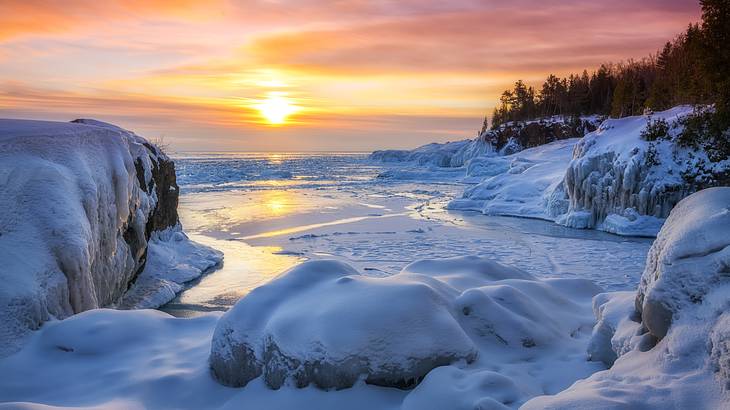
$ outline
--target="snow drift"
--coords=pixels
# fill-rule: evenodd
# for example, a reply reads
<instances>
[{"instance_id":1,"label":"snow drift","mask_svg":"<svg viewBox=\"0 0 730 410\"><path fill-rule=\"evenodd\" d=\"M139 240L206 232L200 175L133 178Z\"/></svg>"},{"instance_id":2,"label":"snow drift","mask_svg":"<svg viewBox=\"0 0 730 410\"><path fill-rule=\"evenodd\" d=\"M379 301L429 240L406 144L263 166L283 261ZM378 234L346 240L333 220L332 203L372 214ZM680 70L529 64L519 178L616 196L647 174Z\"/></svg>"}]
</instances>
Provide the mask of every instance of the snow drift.
<instances>
[{"instance_id":1,"label":"snow drift","mask_svg":"<svg viewBox=\"0 0 730 410\"><path fill-rule=\"evenodd\" d=\"M514 395L494 390L494 399L501 403L517 403L546 391L559 391L581 374L585 375L597 369L596 365L585 361L577 342L592 323L589 300L599 290L588 281L577 279L538 280L527 273L483 258L467 257L414 262L398 274L387 277L368 277L339 261L309 261L292 269L243 298L220 319L213 337L210 360L214 376L225 385L242 386L261 376L269 387L276 389L288 384L301 387L313 384L321 388L347 389L361 379L370 384L410 389L425 377L423 385L428 386L466 374L481 374L478 379L503 381L513 386ZM441 403L459 396L477 402L484 391L479 383L452 389L440 388ZM430 403L433 390L419 387L409 396L412 408L434 408L415 403ZM575 359L575 368L547 376L545 361ZM520 364L523 360L538 360L535 366ZM447 365L450 370L434 371Z\"/></svg>"},{"instance_id":2,"label":"snow drift","mask_svg":"<svg viewBox=\"0 0 730 410\"><path fill-rule=\"evenodd\" d=\"M173 162L156 147L137 135L112 125L92 120L79 120L69 123L15 120L0 120L0 210L0 259L4 263L0 269L0 337L1 353L7 354L17 349L23 335L50 318L62 318L85 310L116 304L137 278L160 274L161 265L147 262L151 256L148 244L154 233L166 230L179 230L177 212L178 190ZM205 248L212 257L218 264L221 255ZM197 274L213 265L198 266ZM157 236L155 242L161 245L166 240ZM145 270L146 266L156 268L154 272Z\"/></svg>"},{"instance_id":3,"label":"snow drift","mask_svg":"<svg viewBox=\"0 0 730 410\"><path fill-rule=\"evenodd\" d=\"M686 197L672 211L651 249L636 297L633 292L600 295L595 298L599 319L589 348L594 359L615 362L610 369L595 374L553 397L538 397L526 404L525 409L608 409L631 408L664 409L669 401L677 408L713 409L726 408L730 398L730 289L730 188L710 188Z\"/></svg>"}]
</instances>

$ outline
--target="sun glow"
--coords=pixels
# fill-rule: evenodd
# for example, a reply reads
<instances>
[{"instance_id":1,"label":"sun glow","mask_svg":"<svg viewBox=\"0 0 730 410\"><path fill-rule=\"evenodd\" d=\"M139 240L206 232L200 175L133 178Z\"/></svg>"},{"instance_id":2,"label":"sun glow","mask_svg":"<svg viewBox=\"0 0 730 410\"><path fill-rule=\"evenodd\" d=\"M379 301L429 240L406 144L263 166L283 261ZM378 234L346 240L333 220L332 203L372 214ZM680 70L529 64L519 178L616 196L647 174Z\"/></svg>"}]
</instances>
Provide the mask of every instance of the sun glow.
<instances>
[{"instance_id":1,"label":"sun glow","mask_svg":"<svg viewBox=\"0 0 730 410\"><path fill-rule=\"evenodd\" d=\"M271 125L282 125L286 123L289 116L299 111L301 108L294 104L292 100L287 97L285 93L272 91L267 94L267 97L256 104L254 106L266 122Z\"/></svg>"}]
</instances>

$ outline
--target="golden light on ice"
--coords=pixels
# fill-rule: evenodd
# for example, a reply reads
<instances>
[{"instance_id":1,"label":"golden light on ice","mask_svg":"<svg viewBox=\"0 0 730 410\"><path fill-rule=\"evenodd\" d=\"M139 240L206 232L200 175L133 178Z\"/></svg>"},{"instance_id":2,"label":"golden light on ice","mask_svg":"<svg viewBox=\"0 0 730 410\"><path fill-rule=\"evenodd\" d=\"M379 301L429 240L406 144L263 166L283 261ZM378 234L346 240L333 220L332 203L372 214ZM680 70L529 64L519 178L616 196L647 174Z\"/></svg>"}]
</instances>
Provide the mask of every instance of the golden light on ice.
<instances>
[{"instance_id":1,"label":"golden light on ice","mask_svg":"<svg viewBox=\"0 0 730 410\"><path fill-rule=\"evenodd\" d=\"M254 106L259 112L267 124L276 125L281 125L286 123L289 116L300 110L291 99L287 97L284 92L271 92L268 93L266 98L260 101L256 104Z\"/></svg>"}]
</instances>

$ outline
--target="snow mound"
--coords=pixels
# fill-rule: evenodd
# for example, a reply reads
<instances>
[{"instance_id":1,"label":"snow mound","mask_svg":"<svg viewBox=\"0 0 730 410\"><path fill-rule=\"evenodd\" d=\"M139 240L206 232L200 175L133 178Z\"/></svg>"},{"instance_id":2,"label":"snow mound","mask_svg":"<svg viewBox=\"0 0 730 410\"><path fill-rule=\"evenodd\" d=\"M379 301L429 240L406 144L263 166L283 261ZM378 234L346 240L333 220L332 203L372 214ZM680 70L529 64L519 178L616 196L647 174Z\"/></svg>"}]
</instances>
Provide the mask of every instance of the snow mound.
<instances>
[{"instance_id":1,"label":"snow mound","mask_svg":"<svg viewBox=\"0 0 730 410\"><path fill-rule=\"evenodd\" d=\"M473 210L492 215L502 215L528 217L552 220L558 215L567 211L568 202L562 182L566 167L571 158L573 147L578 139L569 139L554 142L541 146L524 150L516 154L503 157L473 159L468 170L474 175L482 174L487 175L482 182L466 189L461 198L450 201L448 209Z\"/></svg>"},{"instance_id":2,"label":"snow mound","mask_svg":"<svg viewBox=\"0 0 730 410\"><path fill-rule=\"evenodd\" d=\"M669 401L676 408L713 409L727 408L730 398L730 276L730 188L708 188L683 199L672 211L652 247L636 298L630 293L606 294L597 296L595 300L599 320L589 349L601 360L616 358L613 366L573 385L558 395L537 397L525 404L524 409L616 409L631 408L664 409Z\"/></svg>"},{"instance_id":3,"label":"snow mound","mask_svg":"<svg viewBox=\"0 0 730 410\"><path fill-rule=\"evenodd\" d=\"M638 342L634 337L642 334L639 323L640 319L634 308L633 302L637 296L635 291L602 293L594 297L593 302L594 314L597 320L587 350L591 360L601 361L611 367L617 358L634 348Z\"/></svg>"},{"instance_id":4,"label":"snow mound","mask_svg":"<svg viewBox=\"0 0 730 410\"><path fill-rule=\"evenodd\" d=\"M495 400L521 402L544 391L533 385L535 378L547 377L545 365L523 366L495 375L484 370L499 373L500 362L505 369L522 360L555 354L566 360L571 350L577 361L586 362L576 341L583 330L591 327L590 300L599 290L588 281L571 279L540 281L525 272L483 258L467 257L413 262L396 275L376 278L362 275L348 265L334 261L311 261L295 267L241 299L219 322L213 337L210 360L213 373L220 382L232 386L243 386L261 375L269 387L276 389L288 384L301 387L313 384L321 388L347 388L362 380L369 384L406 388L414 387L425 375L425 386L439 384L442 378L457 378L460 371L481 373L482 380L507 379L507 384L520 385L511 399L495 390ZM595 365L579 365L559 376L553 374L542 384L549 392L564 388L577 378L576 374L586 375L597 369ZM428 399L418 391L432 389L420 387L411 393L415 404ZM484 390L482 384L468 382L474 398ZM465 389L456 388L440 394L444 401ZM432 370L449 364L449 370Z\"/></svg>"},{"instance_id":5,"label":"snow mound","mask_svg":"<svg viewBox=\"0 0 730 410\"><path fill-rule=\"evenodd\" d=\"M438 281L415 274L405 274L384 278L374 278L361 275L347 264L334 261L310 261L291 269L270 283L251 292L222 317L215 331L211 356L211 366L217 378L226 385L241 386L262 374L271 388L279 388L291 377L300 388L312 383L323 388L349 388L364 374L368 383L389 386L408 387L433 368L461 360L472 362L478 352L449 309L449 288Z\"/></svg>"},{"instance_id":6,"label":"snow mound","mask_svg":"<svg viewBox=\"0 0 730 410\"><path fill-rule=\"evenodd\" d=\"M153 233L175 226L178 222L177 211L178 190L173 163L156 147L137 135L112 125L92 120L77 120L70 123L18 120L0 120L0 209L0 259L3 263L0 274L0 356L16 351L25 336L50 318L61 318L86 310L115 304L144 269L149 258L148 243Z\"/></svg>"},{"instance_id":7,"label":"snow mound","mask_svg":"<svg viewBox=\"0 0 730 410\"><path fill-rule=\"evenodd\" d=\"M681 119L693 113L695 108L689 106L679 106L668 110L647 115L605 120L597 131L588 134L575 146L574 159L567 168L565 175L565 188L570 199L569 211L557 219L558 223L575 228L596 228L623 235L655 236L671 210L681 199L699 189L709 186L707 180L713 174L721 174L730 170L730 160L719 162L711 161L704 149L680 146L675 137L682 131ZM642 136L648 125L658 121L665 121L669 126L667 138L661 138L654 141L646 141Z\"/></svg>"}]
</instances>

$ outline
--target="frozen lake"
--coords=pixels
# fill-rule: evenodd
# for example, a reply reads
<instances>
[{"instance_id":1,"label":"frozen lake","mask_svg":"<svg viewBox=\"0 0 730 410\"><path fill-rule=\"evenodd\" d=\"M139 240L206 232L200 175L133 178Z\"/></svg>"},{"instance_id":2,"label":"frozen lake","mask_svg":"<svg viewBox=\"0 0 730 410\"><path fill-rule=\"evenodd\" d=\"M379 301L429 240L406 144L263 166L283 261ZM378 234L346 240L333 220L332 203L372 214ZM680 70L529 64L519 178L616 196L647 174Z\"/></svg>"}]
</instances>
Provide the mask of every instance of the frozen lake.
<instances>
[{"instance_id":1,"label":"frozen lake","mask_svg":"<svg viewBox=\"0 0 730 410\"><path fill-rule=\"evenodd\" d=\"M349 153L189 153L175 156L181 190L180 213L183 226L193 239L221 250L226 254L223 267L193 283L163 310L178 316L193 316L202 312L228 309L242 296L286 269L304 260L330 258L346 261L365 273L378 276L394 274L413 260L469 255L488 256L502 263L522 268L540 277L579 277L591 279L608 291L636 289L651 239L622 237L591 230L577 230L538 220L483 215L479 213L445 210L446 203L459 195L467 185L463 183L464 169L420 167L412 164L386 164L367 161L367 154Z\"/></svg>"}]
</instances>

